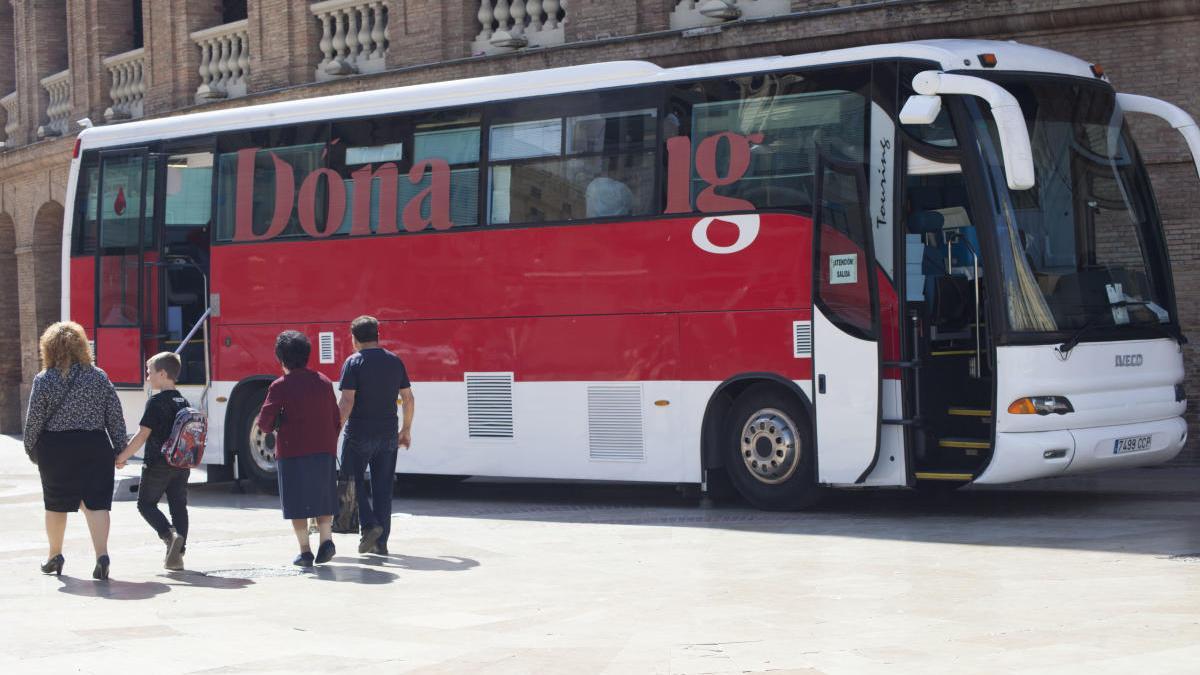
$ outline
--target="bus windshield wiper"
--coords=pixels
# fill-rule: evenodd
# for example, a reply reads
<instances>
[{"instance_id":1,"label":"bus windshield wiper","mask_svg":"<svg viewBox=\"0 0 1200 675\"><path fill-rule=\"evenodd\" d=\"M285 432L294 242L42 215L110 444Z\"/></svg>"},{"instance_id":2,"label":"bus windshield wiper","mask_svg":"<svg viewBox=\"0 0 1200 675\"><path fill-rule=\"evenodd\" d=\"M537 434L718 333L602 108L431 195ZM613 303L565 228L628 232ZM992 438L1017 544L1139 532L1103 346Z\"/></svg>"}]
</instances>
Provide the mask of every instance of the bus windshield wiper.
<instances>
[{"instance_id":1,"label":"bus windshield wiper","mask_svg":"<svg viewBox=\"0 0 1200 675\"><path fill-rule=\"evenodd\" d=\"M1074 332L1067 340L1058 346L1057 350L1062 357L1066 358L1079 343L1086 333L1102 325L1101 320L1108 317L1102 313L1093 316L1081 327ZM1187 343L1187 338L1178 330L1168 323L1157 322L1149 324L1136 324L1156 328L1175 340L1181 345ZM1138 306L1145 307L1158 315L1154 308L1158 305L1147 301L1131 300L1123 300L1110 304L1110 309Z\"/></svg>"},{"instance_id":2,"label":"bus windshield wiper","mask_svg":"<svg viewBox=\"0 0 1200 675\"><path fill-rule=\"evenodd\" d=\"M1102 317L1107 316L1103 314L1098 314L1092 316L1065 341L1059 345L1056 349L1062 359L1066 359L1077 345L1085 334L1095 328L1099 327Z\"/></svg>"}]
</instances>

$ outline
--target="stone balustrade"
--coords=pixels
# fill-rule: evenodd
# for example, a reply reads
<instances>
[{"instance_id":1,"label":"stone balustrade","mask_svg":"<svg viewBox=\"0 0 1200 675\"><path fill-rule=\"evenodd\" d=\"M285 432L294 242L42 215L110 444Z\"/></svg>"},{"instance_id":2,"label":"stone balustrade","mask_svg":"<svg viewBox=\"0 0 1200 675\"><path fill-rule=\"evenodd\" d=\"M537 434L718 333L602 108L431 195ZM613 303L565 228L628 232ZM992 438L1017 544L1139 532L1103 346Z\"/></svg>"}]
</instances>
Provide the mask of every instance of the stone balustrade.
<instances>
[{"instance_id":1,"label":"stone balustrade","mask_svg":"<svg viewBox=\"0 0 1200 675\"><path fill-rule=\"evenodd\" d=\"M147 86L144 75L146 58L144 48L139 48L103 59L103 64L111 76L110 97L112 104L104 113L104 117L109 122L143 117L144 108L143 104Z\"/></svg>"},{"instance_id":2,"label":"stone balustrade","mask_svg":"<svg viewBox=\"0 0 1200 675\"><path fill-rule=\"evenodd\" d=\"M191 39L201 52L199 71L201 83L196 92L196 103L202 103L217 99L242 97L246 95L250 59L249 55L248 20L237 21L191 33Z\"/></svg>"},{"instance_id":3,"label":"stone balustrade","mask_svg":"<svg viewBox=\"0 0 1200 675\"><path fill-rule=\"evenodd\" d=\"M686 29L717 25L727 21L739 19L751 19L782 15L791 12L791 0L679 0L669 17L670 29Z\"/></svg>"},{"instance_id":4,"label":"stone balustrade","mask_svg":"<svg viewBox=\"0 0 1200 675\"><path fill-rule=\"evenodd\" d=\"M473 54L488 54L499 53L527 47L538 47L555 45L564 43L564 25L568 17L567 0L480 0L477 18L482 28L472 44L471 50Z\"/></svg>"},{"instance_id":5,"label":"stone balustrade","mask_svg":"<svg viewBox=\"0 0 1200 675\"><path fill-rule=\"evenodd\" d=\"M4 139L7 143L13 139L19 125L18 106L19 102L18 93L15 91L0 98L0 106L6 111L6 120L4 128Z\"/></svg>"},{"instance_id":6,"label":"stone balustrade","mask_svg":"<svg viewBox=\"0 0 1200 675\"><path fill-rule=\"evenodd\" d=\"M45 123L38 128L38 137L61 136L68 134L72 91L70 71L64 70L40 80L41 85L48 92L49 101L45 111Z\"/></svg>"},{"instance_id":7,"label":"stone balustrade","mask_svg":"<svg viewBox=\"0 0 1200 675\"><path fill-rule=\"evenodd\" d=\"M388 13L387 4L381 0L328 0L312 4L311 11L321 26L321 36L319 46L323 58L316 68L316 80L324 81L351 74L380 72L385 69L388 46Z\"/></svg>"}]
</instances>

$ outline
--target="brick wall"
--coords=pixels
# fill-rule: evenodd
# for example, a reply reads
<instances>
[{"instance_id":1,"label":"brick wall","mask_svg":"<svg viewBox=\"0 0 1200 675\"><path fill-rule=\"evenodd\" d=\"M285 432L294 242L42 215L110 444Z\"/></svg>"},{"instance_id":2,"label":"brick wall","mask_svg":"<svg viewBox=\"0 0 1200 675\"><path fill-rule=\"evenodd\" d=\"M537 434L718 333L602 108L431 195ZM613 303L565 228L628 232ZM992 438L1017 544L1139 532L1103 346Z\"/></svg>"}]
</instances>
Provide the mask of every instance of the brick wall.
<instances>
[{"instance_id":1,"label":"brick wall","mask_svg":"<svg viewBox=\"0 0 1200 675\"><path fill-rule=\"evenodd\" d=\"M61 0L13 0L15 31L15 49L18 56L17 87L20 92L29 94L21 97L21 115L27 137L32 138L38 126L44 123L50 96L40 83L41 79L66 69L69 63L67 34L63 29L66 25L66 3Z\"/></svg>"},{"instance_id":2,"label":"brick wall","mask_svg":"<svg viewBox=\"0 0 1200 675\"><path fill-rule=\"evenodd\" d=\"M105 57L116 55L134 49L134 14L132 0L68 0L67 33L73 36L85 36L87 39L72 39L69 46L70 64L72 75L73 103L71 121L86 117L96 122L103 120L103 113L111 104L110 94L111 82L107 69L102 62Z\"/></svg>"},{"instance_id":3,"label":"brick wall","mask_svg":"<svg viewBox=\"0 0 1200 675\"><path fill-rule=\"evenodd\" d=\"M198 72L200 57L199 50L189 37L192 32L222 24L222 3L218 0L143 0L143 18L146 40L148 91L145 98L146 115L166 113L193 105L196 88L199 84Z\"/></svg>"},{"instance_id":4,"label":"brick wall","mask_svg":"<svg viewBox=\"0 0 1200 675\"><path fill-rule=\"evenodd\" d=\"M16 242L15 224L10 216L0 213L0 433L14 433L20 431L20 413L19 386L21 378L20 350L20 323L12 318L18 316L18 278L15 252Z\"/></svg>"},{"instance_id":5,"label":"brick wall","mask_svg":"<svg viewBox=\"0 0 1200 675\"><path fill-rule=\"evenodd\" d=\"M12 7L8 2L0 3L0 98L15 90L16 76L16 64L14 48L14 28ZM4 113L0 112L0 118Z\"/></svg>"},{"instance_id":6,"label":"brick wall","mask_svg":"<svg viewBox=\"0 0 1200 675\"><path fill-rule=\"evenodd\" d=\"M315 66L320 60L318 41L320 37L319 27L309 8L310 3L287 0L263 0L248 4L251 47L250 68L250 87L256 91L288 86L312 81Z\"/></svg>"}]
</instances>

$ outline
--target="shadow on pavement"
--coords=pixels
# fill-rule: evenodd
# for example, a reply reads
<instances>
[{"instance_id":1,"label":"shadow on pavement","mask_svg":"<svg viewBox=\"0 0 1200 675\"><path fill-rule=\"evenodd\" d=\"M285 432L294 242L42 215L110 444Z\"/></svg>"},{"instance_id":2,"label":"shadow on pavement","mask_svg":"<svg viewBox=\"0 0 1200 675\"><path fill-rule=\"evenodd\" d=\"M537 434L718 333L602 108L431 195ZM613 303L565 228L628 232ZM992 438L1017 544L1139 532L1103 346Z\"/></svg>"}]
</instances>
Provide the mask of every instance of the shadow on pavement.
<instances>
[{"instance_id":1,"label":"shadow on pavement","mask_svg":"<svg viewBox=\"0 0 1200 675\"><path fill-rule=\"evenodd\" d=\"M62 576L57 578L62 584L58 591L82 597L93 597L117 600L145 600L170 591L170 586L157 582L129 582L112 579L103 581L78 579L73 577Z\"/></svg>"},{"instance_id":2,"label":"shadow on pavement","mask_svg":"<svg viewBox=\"0 0 1200 675\"><path fill-rule=\"evenodd\" d=\"M821 502L804 512L765 512L736 501L716 503L697 499L694 485L680 493L674 485L536 481L490 479L399 481L393 513L423 517L710 528L805 535L837 536L939 543L1133 552L1166 556L1191 555L1200 551L1200 468L1169 466L1033 481L1001 486L973 486L947 493L897 489L830 490ZM222 508L279 509L277 496L258 494L233 494L228 483L194 486L192 504ZM474 566L472 560L448 558L422 558L394 555L380 561L342 559L371 567L434 571L456 571ZM392 580L362 580L357 583L386 583Z\"/></svg>"},{"instance_id":3,"label":"shadow on pavement","mask_svg":"<svg viewBox=\"0 0 1200 675\"><path fill-rule=\"evenodd\" d=\"M232 590L241 589L254 584L253 579L243 578L234 578L210 576L202 572L190 571L173 571L159 576L177 583L170 584L177 586L187 586L210 589Z\"/></svg>"},{"instance_id":4,"label":"shadow on pavement","mask_svg":"<svg viewBox=\"0 0 1200 675\"><path fill-rule=\"evenodd\" d=\"M1165 468L1026 482L1007 486L971 487L953 492L932 494L903 489L832 490L815 506L804 512L770 512L757 510L741 502L712 503L682 496L671 486L474 480L431 488L412 487L398 494L394 511L423 517L472 518L523 521L716 528L786 534L851 537L958 544L1134 552L1167 556L1200 552L1200 472L1192 468Z\"/></svg>"},{"instance_id":5,"label":"shadow on pavement","mask_svg":"<svg viewBox=\"0 0 1200 675\"><path fill-rule=\"evenodd\" d=\"M339 566L319 565L306 573L318 580L369 585L380 585L394 582L399 578L396 574L376 569L353 566Z\"/></svg>"},{"instance_id":6,"label":"shadow on pavement","mask_svg":"<svg viewBox=\"0 0 1200 675\"><path fill-rule=\"evenodd\" d=\"M394 568L415 571L427 571L454 572L465 571L479 566L479 562L472 559L455 556L443 556L434 558L396 554L382 555L373 554L362 558L353 558L343 557L335 558L334 562L364 565L383 568Z\"/></svg>"}]
</instances>

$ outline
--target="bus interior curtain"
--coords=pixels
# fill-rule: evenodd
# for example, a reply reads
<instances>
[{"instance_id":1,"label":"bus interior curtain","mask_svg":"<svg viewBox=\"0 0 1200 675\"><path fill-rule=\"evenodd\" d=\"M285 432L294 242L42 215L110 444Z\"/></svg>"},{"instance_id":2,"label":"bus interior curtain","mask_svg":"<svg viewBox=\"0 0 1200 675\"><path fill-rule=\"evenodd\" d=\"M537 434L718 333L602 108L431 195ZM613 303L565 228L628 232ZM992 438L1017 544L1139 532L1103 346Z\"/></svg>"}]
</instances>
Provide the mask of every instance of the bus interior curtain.
<instances>
[{"instance_id":1,"label":"bus interior curtain","mask_svg":"<svg viewBox=\"0 0 1200 675\"><path fill-rule=\"evenodd\" d=\"M1008 298L1009 316L1013 331L1057 331L1057 324L1025 256L1024 248L1019 238L1017 224L1009 202L1005 200L1003 204L1008 243L1010 248L1014 278L1005 279L1005 284Z\"/></svg>"}]
</instances>

